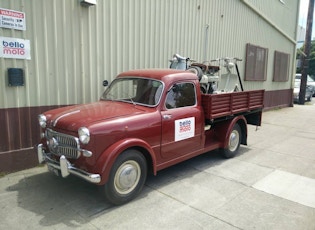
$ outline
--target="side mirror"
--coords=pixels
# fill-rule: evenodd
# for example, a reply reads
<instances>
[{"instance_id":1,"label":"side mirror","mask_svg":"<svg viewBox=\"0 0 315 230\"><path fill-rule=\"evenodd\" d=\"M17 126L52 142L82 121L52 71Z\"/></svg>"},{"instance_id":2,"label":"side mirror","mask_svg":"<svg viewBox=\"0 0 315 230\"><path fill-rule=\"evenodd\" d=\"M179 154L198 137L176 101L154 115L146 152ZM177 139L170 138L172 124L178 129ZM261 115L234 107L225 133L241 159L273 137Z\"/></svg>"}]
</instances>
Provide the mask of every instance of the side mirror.
<instances>
[{"instance_id":1,"label":"side mirror","mask_svg":"<svg viewBox=\"0 0 315 230\"><path fill-rule=\"evenodd\" d=\"M106 80L103 81L103 86L106 87L108 86L109 82Z\"/></svg>"}]
</instances>

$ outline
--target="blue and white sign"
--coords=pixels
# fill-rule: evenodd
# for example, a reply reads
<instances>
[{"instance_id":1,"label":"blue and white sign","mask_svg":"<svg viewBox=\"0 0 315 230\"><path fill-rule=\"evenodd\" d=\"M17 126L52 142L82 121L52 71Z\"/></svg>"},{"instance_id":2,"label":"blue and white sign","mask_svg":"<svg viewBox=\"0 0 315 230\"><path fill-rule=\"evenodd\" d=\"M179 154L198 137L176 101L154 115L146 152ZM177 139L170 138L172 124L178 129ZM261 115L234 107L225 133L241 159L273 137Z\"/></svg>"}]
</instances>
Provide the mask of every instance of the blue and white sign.
<instances>
[{"instance_id":1,"label":"blue and white sign","mask_svg":"<svg viewBox=\"0 0 315 230\"><path fill-rule=\"evenodd\" d=\"M7 58L26 59L30 60L31 59L30 48L30 40L19 39L15 38L4 37L0 37L0 57Z\"/></svg>"},{"instance_id":2,"label":"blue and white sign","mask_svg":"<svg viewBox=\"0 0 315 230\"><path fill-rule=\"evenodd\" d=\"M175 141L178 141L194 137L195 133L195 119L194 117L191 117L182 119L178 120L175 120Z\"/></svg>"}]
</instances>

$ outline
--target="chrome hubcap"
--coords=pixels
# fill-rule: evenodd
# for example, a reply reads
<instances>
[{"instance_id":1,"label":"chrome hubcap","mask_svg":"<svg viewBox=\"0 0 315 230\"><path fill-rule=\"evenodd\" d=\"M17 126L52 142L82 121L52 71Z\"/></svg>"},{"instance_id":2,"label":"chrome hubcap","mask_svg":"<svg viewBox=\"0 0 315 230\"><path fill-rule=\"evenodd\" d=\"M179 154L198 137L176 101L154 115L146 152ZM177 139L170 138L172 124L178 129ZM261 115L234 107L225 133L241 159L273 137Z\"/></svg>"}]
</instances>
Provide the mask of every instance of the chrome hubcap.
<instances>
[{"instance_id":1,"label":"chrome hubcap","mask_svg":"<svg viewBox=\"0 0 315 230\"><path fill-rule=\"evenodd\" d=\"M239 142L239 134L237 130L233 130L231 134L230 133L229 144L229 149L232 153L233 152L237 149Z\"/></svg>"},{"instance_id":2,"label":"chrome hubcap","mask_svg":"<svg viewBox=\"0 0 315 230\"><path fill-rule=\"evenodd\" d=\"M114 183L116 191L121 194L127 194L134 190L137 185L139 182L141 174L141 170L139 165L136 161L130 160L125 162L124 162L118 169L115 175Z\"/></svg>"}]
</instances>

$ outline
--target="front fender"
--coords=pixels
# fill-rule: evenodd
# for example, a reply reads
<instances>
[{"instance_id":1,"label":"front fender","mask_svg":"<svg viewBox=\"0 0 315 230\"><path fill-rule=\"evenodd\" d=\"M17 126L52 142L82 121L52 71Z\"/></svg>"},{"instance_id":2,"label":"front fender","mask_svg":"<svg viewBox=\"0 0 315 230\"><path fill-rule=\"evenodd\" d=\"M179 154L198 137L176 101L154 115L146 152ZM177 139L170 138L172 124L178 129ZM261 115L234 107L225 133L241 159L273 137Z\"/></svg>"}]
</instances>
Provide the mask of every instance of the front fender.
<instances>
[{"instance_id":1,"label":"front fender","mask_svg":"<svg viewBox=\"0 0 315 230\"><path fill-rule=\"evenodd\" d=\"M220 147L221 148L226 148L228 145L229 138L228 138L230 133L232 130L235 124L237 123L240 125L242 132L242 137L241 144L247 145L247 122L244 116L237 116L230 120L229 120L216 124L215 129L215 136L219 139L221 144Z\"/></svg>"},{"instance_id":2,"label":"front fender","mask_svg":"<svg viewBox=\"0 0 315 230\"><path fill-rule=\"evenodd\" d=\"M119 154L120 154L127 149L137 147L135 148L140 148L145 150L151 156L152 162L152 166L154 174L156 173L156 157L153 150L150 145L146 142L140 139L134 138L127 138L129 139L124 139L119 141L112 145L104 151L98 159L97 162L96 167L96 171L100 173L101 175L101 180L99 184L100 185L105 184L108 180L110 172L111 169L113 165Z\"/></svg>"}]
</instances>

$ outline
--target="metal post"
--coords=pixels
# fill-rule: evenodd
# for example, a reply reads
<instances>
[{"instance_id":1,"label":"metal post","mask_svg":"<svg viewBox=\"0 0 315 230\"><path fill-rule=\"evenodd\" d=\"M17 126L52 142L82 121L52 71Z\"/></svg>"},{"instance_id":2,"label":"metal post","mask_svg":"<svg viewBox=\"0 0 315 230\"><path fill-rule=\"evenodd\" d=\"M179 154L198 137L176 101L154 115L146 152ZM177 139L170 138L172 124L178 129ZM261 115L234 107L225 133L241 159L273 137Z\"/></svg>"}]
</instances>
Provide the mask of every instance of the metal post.
<instances>
[{"instance_id":1,"label":"metal post","mask_svg":"<svg viewBox=\"0 0 315 230\"><path fill-rule=\"evenodd\" d=\"M309 63L309 59L311 44L312 28L313 22L314 2L315 0L310 0L309 3L308 13L307 22L306 32L304 48L305 57L303 54L301 60L301 65L302 69L300 89L299 98L299 104L300 104L304 105L305 101L306 88L307 82L307 78Z\"/></svg>"},{"instance_id":2,"label":"metal post","mask_svg":"<svg viewBox=\"0 0 315 230\"><path fill-rule=\"evenodd\" d=\"M206 29L205 30L205 34L204 49L204 58L203 56L204 60L202 61L207 61L206 58L207 52L208 38L209 25L207 23L205 27Z\"/></svg>"}]
</instances>

